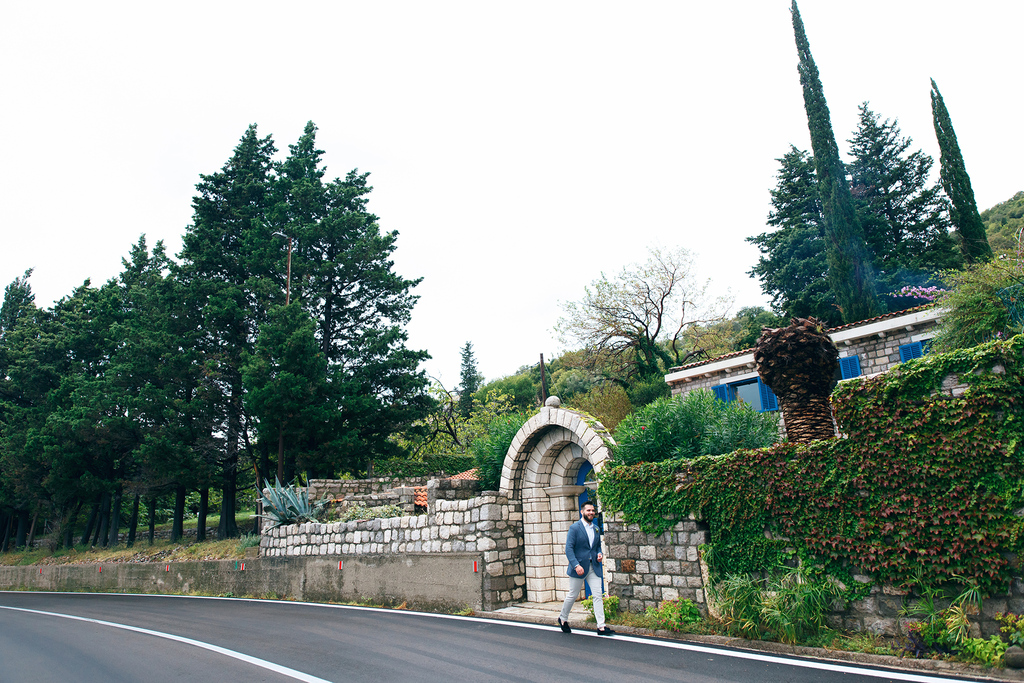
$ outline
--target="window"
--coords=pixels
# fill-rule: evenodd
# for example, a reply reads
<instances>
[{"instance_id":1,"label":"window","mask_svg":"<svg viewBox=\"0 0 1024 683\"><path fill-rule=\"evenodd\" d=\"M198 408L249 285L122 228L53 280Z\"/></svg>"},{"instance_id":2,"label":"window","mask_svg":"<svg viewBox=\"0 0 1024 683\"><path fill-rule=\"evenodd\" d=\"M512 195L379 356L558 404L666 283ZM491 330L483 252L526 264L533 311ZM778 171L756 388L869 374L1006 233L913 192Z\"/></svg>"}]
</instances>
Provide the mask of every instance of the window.
<instances>
[{"instance_id":1,"label":"window","mask_svg":"<svg viewBox=\"0 0 1024 683\"><path fill-rule=\"evenodd\" d=\"M855 355L851 356L845 357L839 359L839 367L841 375L841 379L848 379L860 376L861 374L859 356Z\"/></svg>"},{"instance_id":2,"label":"window","mask_svg":"<svg viewBox=\"0 0 1024 683\"><path fill-rule=\"evenodd\" d=\"M900 362L905 362L912 359L919 358L924 354L926 350L923 342L920 341L909 344L899 346L900 358Z\"/></svg>"},{"instance_id":3,"label":"window","mask_svg":"<svg viewBox=\"0 0 1024 683\"><path fill-rule=\"evenodd\" d=\"M711 387L717 398L725 402L740 401L749 405L759 412L772 411L778 410L778 401L771 389L758 378L755 378Z\"/></svg>"}]
</instances>

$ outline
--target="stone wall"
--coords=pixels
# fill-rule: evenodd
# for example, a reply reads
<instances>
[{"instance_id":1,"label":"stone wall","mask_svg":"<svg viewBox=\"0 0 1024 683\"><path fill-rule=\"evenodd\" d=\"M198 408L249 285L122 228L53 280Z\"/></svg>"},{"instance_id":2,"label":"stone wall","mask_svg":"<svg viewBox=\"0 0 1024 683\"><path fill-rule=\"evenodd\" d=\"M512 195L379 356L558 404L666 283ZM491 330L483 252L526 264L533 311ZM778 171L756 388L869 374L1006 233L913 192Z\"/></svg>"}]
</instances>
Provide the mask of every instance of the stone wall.
<instances>
[{"instance_id":1,"label":"stone wall","mask_svg":"<svg viewBox=\"0 0 1024 683\"><path fill-rule=\"evenodd\" d=\"M707 526L693 517L674 525L670 530L658 535L647 534L641 531L638 525L624 523L619 514L606 520L602 544L606 551L605 576L608 594L620 597L620 609L633 612L642 612L648 607L656 606L663 600L689 599L705 610L705 599L698 549L701 544L707 543Z\"/></svg>"},{"instance_id":2,"label":"stone wall","mask_svg":"<svg viewBox=\"0 0 1024 683\"><path fill-rule=\"evenodd\" d=\"M882 373L901 363L899 347L923 339L932 337L937 321L926 322L864 337L837 342L841 357L858 356L861 374L869 376Z\"/></svg>"},{"instance_id":3,"label":"stone wall","mask_svg":"<svg viewBox=\"0 0 1024 683\"><path fill-rule=\"evenodd\" d=\"M305 557L314 556L338 558L380 556L401 556L411 553L441 554L454 553L480 553L482 557L481 576L484 609L495 609L523 599L525 579L522 514L521 506L494 492L487 492L468 498L476 482L450 482L433 480L428 483L428 509L426 514L349 522L311 523L267 529L261 539L260 556L265 557Z\"/></svg>"},{"instance_id":4,"label":"stone wall","mask_svg":"<svg viewBox=\"0 0 1024 683\"><path fill-rule=\"evenodd\" d=\"M368 556L348 558L339 565L337 558L301 557L159 563L95 563L66 565L0 566L0 589L9 590L109 592L118 593L229 595L239 597L269 597L320 602L368 602L385 605L406 604L408 608L449 612L483 608L482 592L481 553L413 554L399 556Z\"/></svg>"}]
</instances>

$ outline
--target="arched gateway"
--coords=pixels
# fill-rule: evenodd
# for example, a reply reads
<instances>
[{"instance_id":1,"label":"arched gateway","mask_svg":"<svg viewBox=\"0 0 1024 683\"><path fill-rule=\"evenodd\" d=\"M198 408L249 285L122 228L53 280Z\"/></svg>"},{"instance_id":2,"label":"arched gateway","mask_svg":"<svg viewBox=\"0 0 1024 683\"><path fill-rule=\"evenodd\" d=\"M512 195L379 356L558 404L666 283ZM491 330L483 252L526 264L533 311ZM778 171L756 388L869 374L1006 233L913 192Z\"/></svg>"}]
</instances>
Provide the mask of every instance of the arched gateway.
<instances>
[{"instance_id":1,"label":"arched gateway","mask_svg":"<svg viewBox=\"0 0 1024 683\"><path fill-rule=\"evenodd\" d=\"M560 399L551 396L538 414L526 422L516 435L505 457L499 491L511 501L522 501L526 579L526 600L533 602L550 602L559 599L569 587L568 578L565 574L564 539L569 527L578 517L580 494L597 484L582 481L588 469L599 473L610 454L607 446L614 443L601 423L577 412L560 408Z\"/></svg>"}]
</instances>

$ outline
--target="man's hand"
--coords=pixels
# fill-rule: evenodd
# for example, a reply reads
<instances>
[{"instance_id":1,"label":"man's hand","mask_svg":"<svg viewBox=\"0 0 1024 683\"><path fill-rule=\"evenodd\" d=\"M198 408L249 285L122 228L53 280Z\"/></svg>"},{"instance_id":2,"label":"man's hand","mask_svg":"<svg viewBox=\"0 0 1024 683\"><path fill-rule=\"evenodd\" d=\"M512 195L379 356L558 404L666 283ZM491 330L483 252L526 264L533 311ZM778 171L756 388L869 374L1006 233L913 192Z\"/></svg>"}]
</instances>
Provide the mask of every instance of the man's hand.
<instances>
[{"instance_id":1,"label":"man's hand","mask_svg":"<svg viewBox=\"0 0 1024 683\"><path fill-rule=\"evenodd\" d=\"M578 576L582 576L584 575L584 571L581 565L577 565L575 569L576 572Z\"/></svg>"},{"instance_id":2,"label":"man's hand","mask_svg":"<svg viewBox=\"0 0 1024 683\"><path fill-rule=\"evenodd\" d=\"M600 553L600 551L597 555L597 561L598 563L602 563L603 561L603 553Z\"/></svg>"}]
</instances>

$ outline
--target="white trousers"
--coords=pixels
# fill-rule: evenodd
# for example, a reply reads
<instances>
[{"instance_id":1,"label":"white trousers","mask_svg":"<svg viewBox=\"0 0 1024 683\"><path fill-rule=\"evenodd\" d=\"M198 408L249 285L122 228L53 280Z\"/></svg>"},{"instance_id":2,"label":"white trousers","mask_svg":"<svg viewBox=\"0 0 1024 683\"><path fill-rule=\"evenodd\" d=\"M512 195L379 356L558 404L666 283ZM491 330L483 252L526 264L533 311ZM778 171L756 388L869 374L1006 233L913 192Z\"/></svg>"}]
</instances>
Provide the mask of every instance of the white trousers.
<instances>
[{"instance_id":1,"label":"white trousers","mask_svg":"<svg viewBox=\"0 0 1024 683\"><path fill-rule=\"evenodd\" d=\"M582 589L585 581L590 590L594 601L594 612L598 629L603 628L605 624L605 616L603 606L603 599L601 587L601 579L591 568L585 577L570 576L570 589L564 601L560 616L563 621L568 621L571 609Z\"/></svg>"}]
</instances>

